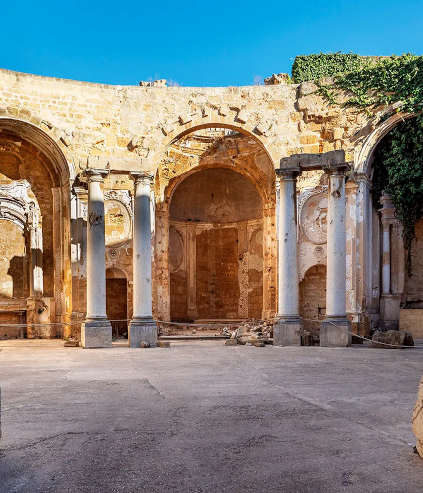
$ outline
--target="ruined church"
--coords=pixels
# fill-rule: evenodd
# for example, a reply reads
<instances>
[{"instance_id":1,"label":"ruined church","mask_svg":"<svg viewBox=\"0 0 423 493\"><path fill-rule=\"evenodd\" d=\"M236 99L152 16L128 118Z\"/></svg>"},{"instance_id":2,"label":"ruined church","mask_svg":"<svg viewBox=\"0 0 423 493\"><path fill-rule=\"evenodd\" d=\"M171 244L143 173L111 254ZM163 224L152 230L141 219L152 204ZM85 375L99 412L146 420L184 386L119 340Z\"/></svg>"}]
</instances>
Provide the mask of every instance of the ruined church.
<instances>
[{"instance_id":1,"label":"ruined church","mask_svg":"<svg viewBox=\"0 0 423 493\"><path fill-rule=\"evenodd\" d=\"M292 84L282 78L271 77L266 84L243 87L168 87L164 80L133 86L115 86L51 78L0 69L0 338L75 338L85 347L110 347L113 338L128 337L133 348L144 341L155 346L162 330L194 325L197 333L213 324L228 324L254 319L272 323L274 345L300 345L305 330L313 334L325 346L349 346L352 335L368 336L375 327L408 329L415 337L423 337L423 258L416 253L423 248L423 220L416 225L416 239L412 246L413 276L407 274L401 228L391 198L385 193L378 208L372 200L373 157L384 137L407 116L397 112L374 124L371 115L329 105L316 91L313 83Z\"/></svg>"}]
</instances>

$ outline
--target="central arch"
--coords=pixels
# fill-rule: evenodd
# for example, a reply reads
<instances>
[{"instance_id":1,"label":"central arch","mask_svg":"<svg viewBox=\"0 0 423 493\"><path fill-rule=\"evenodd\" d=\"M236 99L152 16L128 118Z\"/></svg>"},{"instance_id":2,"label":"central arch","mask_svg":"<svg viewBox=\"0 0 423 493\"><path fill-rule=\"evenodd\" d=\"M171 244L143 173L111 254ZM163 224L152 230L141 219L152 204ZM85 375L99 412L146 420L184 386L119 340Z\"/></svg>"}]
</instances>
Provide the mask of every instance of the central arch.
<instances>
[{"instance_id":1,"label":"central arch","mask_svg":"<svg viewBox=\"0 0 423 493\"><path fill-rule=\"evenodd\" d=\"M251 136L218 127L198 130L171 144L167 151L167 158L159 166L155 183L155 238L153 280L153 303L156 317L162 321L227 320L254 318L266 318L274 316L276 303L276 260L275 175L272 162L260 143Z\"/></svg>"},{"instance_id":2,"label":"central arch","mask_svg":"<svg viewBox=\"0 0 423 493\"><path fill-rule=\"evenodd\" d=\"M224 320L262 317L263 299L263 203L260 195L251 181L241 174L226 168L201 169L185 178L176 188L171 199L169 213L170 220L169 243L170 289L170 315L172 321L203 320Z\"/></svg>"}]
</instances>

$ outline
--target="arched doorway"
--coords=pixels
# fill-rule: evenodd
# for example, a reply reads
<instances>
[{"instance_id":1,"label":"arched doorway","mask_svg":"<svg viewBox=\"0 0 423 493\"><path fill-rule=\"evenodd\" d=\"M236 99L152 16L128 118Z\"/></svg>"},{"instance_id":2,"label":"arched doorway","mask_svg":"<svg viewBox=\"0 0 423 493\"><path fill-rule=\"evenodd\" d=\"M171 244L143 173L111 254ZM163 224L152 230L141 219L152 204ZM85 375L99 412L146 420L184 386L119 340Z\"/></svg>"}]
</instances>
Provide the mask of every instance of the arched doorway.
<instances>
[{"instance_id":1,"label":"arched doorway","mask_svg":"<svg viewBox=\"0 0 423 493\"><path fill-rule=\"evenodd\" d=\"M203 169L188 176L176 188L170 204L170 224L169 245L171 320L216 319L221 320L247 318L261 318L263 303L263 229L262 225L263 207L261 197L252 183L244 176L229 169L222 168Z\"/></svg>"},{"instance_id":2,"label":"arched doorway","mask_svg":"<svg viewBox=\"0 0 423 493\"><path fill-rule=\"evenodd\" d=\"M155 186L156 207L155 216L155 229L153 307L156 319L180 321L233 320L274 317L276 309L276 263L275 172L267 153L255 139L231 130L220 128L204 128L182 137L170 146L167 157L158 169Z\"/></svg>"},{"instance_id":3,"label":"arched doorway","mask_svg":"<svg viewBox=\"0 0 423 493\"><path fill-rule=\"evenodd\" d=\"M313 335L318 336L320 331L321 322L325 319L326 313L326 265L314 265L306 271L304 278L299 284L300 306L300 314L303 324L303 329L310 331Z\"/></svg>"},{"instance_id":4,"label":"arched doorway","mask_svg":"<svg viewBox=\"0 0 423 493\"><path fill-rule=\"evenodd\" d=\"M128 311L127 278L126 274L122 270L115 268L110 268L106 270L106 308L107 316L111 323L112 327L112 335L114 339L128 338Z\"/></svg>"},{"instance_id":5,"label":"arched doorway","mask_svg":"<svg viewBox=\"0 0 423 493\"><path fill-rule=\"evenodd\" d=\"M14 237L16 241L9 241L4 252L2 263L9 263L8 272L3 272L5 276L13 277L13 289L6 288L3 294L8 298L7 303L1 303L1 319L14 324L17 320L16 312L20 312L20 321L25 320L28 324L28 337L57 337L68 336L72 333L70 324L72 285L70 262L70 201L69 172L66 160L61 150L49 136L35 126L25 122L8 118L0 118L0 178L1 210L9 218L0 222L0 236L6 238ZM12 244L17 248L25 242L25 254L16 252L10 259ZM22 235L11 222L23 231L24 241ZM12 281L5 279L6 285Z\"/></svg>"}]
</instances>

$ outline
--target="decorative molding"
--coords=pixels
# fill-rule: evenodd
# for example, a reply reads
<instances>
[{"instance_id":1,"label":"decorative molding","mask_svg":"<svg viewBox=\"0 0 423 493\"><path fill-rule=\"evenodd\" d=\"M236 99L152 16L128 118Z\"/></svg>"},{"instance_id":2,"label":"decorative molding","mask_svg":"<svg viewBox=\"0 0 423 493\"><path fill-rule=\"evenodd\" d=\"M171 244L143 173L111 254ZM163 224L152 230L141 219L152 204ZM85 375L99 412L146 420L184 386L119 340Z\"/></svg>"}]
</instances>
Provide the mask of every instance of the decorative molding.
<instances>
[{"instance_id":1,"label":"decorative molding","mask_svg":"<svg viewBox=\"0 0 423 493\"><path fill-rule=\"evenodd\" d=\"M298 223L302 232L307 240L312 243L318 245L325 244L327 240L327 227L326 223L327 217L327 186L317 186L319 187L304 190L300 195L298 201Z\"/></svg>"},{"instance_id":2,"label":"decorative molding","mask_svg":"<svg viewBox=\"0 0 423 493\"><path fill-rule=\"evenodd\" d=\"M133 216L133 203L131 195L129 190L106 190L104 193L104 197L105 201L108 200L115 200L121 202L126 208L131 217Z\"/></svg>"},{"instance_id":3,"label":"decorative molding","mask_svg":"<svg viewBox=\"0 0 423 493\"><path fill-rule=\"evenodd\" d=\"M0 185L0 219L8 220L14 223L23 230L26 228L38 228L41 221L41 213L38 204L35 199L29 197L28 192L30 189L30 184L25 180L21 180L6 184Z\"/></svg>"}]
</instances>

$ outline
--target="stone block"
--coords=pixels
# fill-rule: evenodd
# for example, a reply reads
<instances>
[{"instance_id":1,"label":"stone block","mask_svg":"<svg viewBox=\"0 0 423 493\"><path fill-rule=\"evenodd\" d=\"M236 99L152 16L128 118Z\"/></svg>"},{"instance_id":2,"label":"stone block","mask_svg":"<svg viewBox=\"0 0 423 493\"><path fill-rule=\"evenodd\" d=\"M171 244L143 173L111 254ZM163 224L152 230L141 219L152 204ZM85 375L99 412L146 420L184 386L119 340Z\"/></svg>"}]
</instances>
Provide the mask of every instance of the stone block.
<instances>
[{"instance_id":1,"label":"stone block","mask_svg":"<svg viewBox=\"0 0 423 493\"><path fill-rule=\"evenodd\" d=\"M352 336L350 328L350 322L346 319L332 319L327 319L323 321L320 330L320 347L347 347L351 346L352 340Z\"/></svg>"},{"instance_id":2,"label":"stone block","mask_svg":"<svg viewBox=\"0 0 423 493\"><path fill-rule=\"evenodd\" d=\"M81 329L81 343L82 347L87 348L101 348L112 347L112 328L110 323L106 318L101 320L88 320L83 323Z\"/></svg>"},{"instance_id":3,"label":"stone block","mask_svg":"<svg viewBox=\"0 0 423 493\"><path fill-rule=\"evenodd\" d=\"M158 334L156 325L153 319L135 319L130 322L129 329L128 340L129 338L129 347L134 348L139 348L142 342L150 344L150 347L157 347L157 342Z\"/></svg>"},{"instance_id":4,"label":"stone block","mask_svg":"<svg viewBox=\"0 0 423 493\"><path fill-rule=\"evenodd\" d=\"M333 131L333 138L334 140L338 140L342 139L344 133L344 129L342 128L334 128Z\"/></svg>"},{"instance_id":5,"label":"stone block","mask_svg":"<svg viewBox=\"0 0 423 493\"><path fill-rule=\"evenodd\" d=\"M389 295L385 294L381 296L380 305L380 309L382 321L380 325L382 325L385 329L394 330L398 329L399 324L400 310L400 295Z\"/></svg>"},{"instance_id":6,"label":"stone block","mask_svg":"<svg viewBox=\"0 0 423 493\"><path fill-rule=\"evenodd\" d=\"M294 319L282 319L278 320L274 326L273 341L273 345L278 346L301 346L301 340L302 326L301 321L298 317Z\"/></svg>"}]
</instances>

